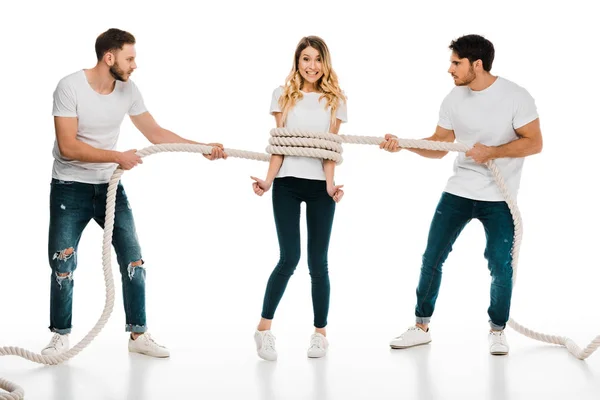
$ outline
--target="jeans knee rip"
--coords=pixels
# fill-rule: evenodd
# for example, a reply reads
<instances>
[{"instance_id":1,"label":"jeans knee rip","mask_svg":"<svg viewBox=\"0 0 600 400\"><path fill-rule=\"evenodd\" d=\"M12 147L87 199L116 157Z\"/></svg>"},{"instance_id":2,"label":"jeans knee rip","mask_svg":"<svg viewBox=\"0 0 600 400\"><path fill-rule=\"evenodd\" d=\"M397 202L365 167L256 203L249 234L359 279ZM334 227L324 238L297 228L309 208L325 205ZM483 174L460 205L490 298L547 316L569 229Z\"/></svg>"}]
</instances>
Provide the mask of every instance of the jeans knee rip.
<instances>
[{"instance_id":1,"label":"jeans knee rip","mask_svg":"<svg viewBox=\"0 0 600 400\"><path fill-rule=\"evenodd\" d=\"M144 264L145 264L143 260L141 258L140 260L129 263L127 269L128 275L130 280L134 280L133 279L135 275L136 268L144 268L145 270Z\"/></svg>"},{"instance_id":2,"label":"jeans knee rip","mask_svg":"<svg viewBox=\"0 0 600 400\"><path fill-rule=\"evenodd\" d=\"M58 284L60 289L62 289L62 284L65 279L68 279L70 283L73 279L73 272L69 272L64 275L64 273L56 272L56 280Z\"/></svg>"},{"instance_id":3,"label":"jeans knee rip","mask_svg":"<svg viewBox=\"0 0 600 400\"><path fill-rule=\"evenodd\" d=\"M70 247L70 248L65 249L55 252L52 259L54 260L65 261L69 260L69 259L75 255L74 247Z\"/></svg>"}]
</instances>

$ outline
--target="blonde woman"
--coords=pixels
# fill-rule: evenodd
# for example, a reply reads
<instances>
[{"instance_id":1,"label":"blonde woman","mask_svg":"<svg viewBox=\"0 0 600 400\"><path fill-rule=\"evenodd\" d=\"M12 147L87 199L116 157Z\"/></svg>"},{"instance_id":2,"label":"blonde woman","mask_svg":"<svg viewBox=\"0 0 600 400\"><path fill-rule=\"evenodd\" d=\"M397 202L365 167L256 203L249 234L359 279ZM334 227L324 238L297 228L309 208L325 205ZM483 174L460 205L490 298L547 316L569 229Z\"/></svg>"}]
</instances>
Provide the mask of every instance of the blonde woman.
<instances>
[{"instance_id":1,"label":"blonde woman","mask_svg":"<svg viewBox=\"0 0 600 400\"><path fill-rule=\"evenodd\" d=\"M272 319L290 278L300 260L300 217L301 203L306 202L308 264L311 278L315 333L311 336L308 357L317 358L325 356L328 348L326 330L330 293L327 256L336 203L340 201L344 194L342 186L334 183L335 162L316 158L273 155L270 161L267 177L262 180L252 176L254 193L261 196L273 186L272 197L275 221L280 249L280 260L269 278L264 297L261 319L255 333L255 340L259 357L272 361L277 359L274 336L271 331ZM309 36L301 39L295 51L293 66L284 86L274 89L270 111L275 118L277 127L295 128L315 132L338 133L341 123L347 121L346 99L338 84L337 76L332 67L328 47L320 37Z\"/></svg>"}]
</instances>

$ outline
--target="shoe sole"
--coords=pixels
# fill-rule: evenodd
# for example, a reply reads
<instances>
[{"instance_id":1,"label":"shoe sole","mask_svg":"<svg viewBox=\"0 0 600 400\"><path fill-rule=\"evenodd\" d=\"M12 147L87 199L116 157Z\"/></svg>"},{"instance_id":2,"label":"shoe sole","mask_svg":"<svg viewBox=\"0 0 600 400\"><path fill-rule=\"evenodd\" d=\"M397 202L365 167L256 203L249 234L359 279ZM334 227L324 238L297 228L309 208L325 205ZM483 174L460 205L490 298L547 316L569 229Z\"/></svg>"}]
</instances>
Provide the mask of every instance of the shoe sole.
<instances>
[{"instance_id":1,"label":"shoe sole","mask_svg":"<svg viewBox=\"0 0 600 400\"><path fill-rule=\"evenodd\" d=\"M66 351L62 351L57 353L39 353L43 356L58 356L67 352L69 350L64 350Z\"/></svg>"},{"instance_id":2,"label":"shoe sole","mask_svg":"<svg viewBox=\"0 0 600 400\"><path fill-rule=\"evenodd\" d=\"M264 356L259 352L257 352L258 357L266 361L275 361L277 360L277 356L274 357L276 358L270 358L266 356Z\"/></svg>"},{"instance_id":3,"label":"shoe sole","mask_svg":"<svg viewBox=\"0 0 600 400\"><path fill-rule=\"evenodd\" d=\"M276 359L278 358L266 358L259 355L259 358L265 361L273 362L278 360Z\"/></svg>"},{"instance_id":4,"label":"shoe sole","mask_svg":"<svg viewBox=\"0 0 600 400\"><path fill-rule=\"evenodd\" d=\"M408 346L397 346L391 345L389 346L393 349L405 349L420 346L425 345L431 343L431 339L430 341L422 343L420 343Z\"/></svg>"},{"instance_id":5,"label":"shoe sole","mask_svg":"<svg viewBox=\"0 0 600 400\"><path fill-rule=\"evenodd\" d=\"M508 353L508 351L504 352L500 351L496 351L494 352L490 352L491 355L500 356L509 354Z\"/></svg>"},{"instance_id":6,"label":"shoe sole","mask_svg":"<svg viewBox=\"0 0 600 400\"><path fill-rule=\"evenodd\" d=\"M67 352L71 349L69 348L67 348L67 349L56 352L43 353L45 349L40 352L41 355L44 356L58 356Z\"/></svg>"},{"instance_id":7,"label":"shoe sole","mask_svg":"<svg viewBox=\"0 0 600 400\"><path fill-rule=\"evenodd\" d=\"M143 355L150 357L159 358L168 358L171 356L169 355L155 355L147 352L134 350L129 349L129 352Z\"/></svg>"}]
</instances>

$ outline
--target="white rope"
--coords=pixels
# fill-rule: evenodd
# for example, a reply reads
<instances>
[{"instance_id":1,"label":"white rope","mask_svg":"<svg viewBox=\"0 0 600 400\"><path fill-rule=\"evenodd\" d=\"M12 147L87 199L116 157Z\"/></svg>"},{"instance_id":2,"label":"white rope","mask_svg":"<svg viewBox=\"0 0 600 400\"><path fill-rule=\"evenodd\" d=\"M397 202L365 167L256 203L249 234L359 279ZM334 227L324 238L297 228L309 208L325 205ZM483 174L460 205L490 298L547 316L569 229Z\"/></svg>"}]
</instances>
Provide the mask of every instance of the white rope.
<instances>
[{"instance_id":1,"label":"white rope","mask_svg":"<svg viewBox=\"0 0 600 400\"><path fill-rule=\"evenodd\" d=\"M485 164L490 170L510 210L514 224L514 238L512 251L513 285L516 286L518 263L523 231L521 215L516 202L512 197L497 166L492 160ZM510 318L507 324L518 332L530 338L547 343L560 345L566 347L570 353L581 360L585 359L600 347L600 335L596 336L583 350L571 338L540 333L527 328ZM385 140L380 137L321 134L313 134L296 130L288 130L284 128L278 128L271 131L271 136L312 138L303 140L303 144L317 147L317 143L312 141L320 139L334 140L341 139L342 143L378 145ZM422 140L396 139L400 147L407 148L460 152L467 152L470 148L464 144L456 143L438 142ZM297 154L297 147L287 148L288 154ZM325 150L310 149L314 152L321 152Z\"/></svg>"},{"instance_id":2,"label":"white rope","mask_svg":"<svg viewBox=\"0 0 600 400\"><path fill-rule=\"evenodd\" d=\"M0 356L14 355L38 363L48 365L56 365L68 360L76 355L91 343L94 338L98 335L107 322L113 310L115 294L111 263L111 246L114 224L114 217L117 185L124 171L120 168L117 168L110 179L107 194L105 221L103 240L103 268L106 294L103 312L94 327L82 340L69 350L56 356L46 356L16 347L0 347ZM190 152L208 154L212 151L212 147L201 145L179 144L162 144L148 147L137 152L140 157L144 157L161 152ZM0 377L0 388L5 390L9 393L0 393L0 400L21 400L24 396L24 390L17 385ZM228 156L253 160L268 161L271 157L267 154L230 149L226 149Z\"/></svg>"},{"instance_id":3,"label":"white rope","mask_svg":"<svg viewBox=\"0 0 600 400\"><path fill-rule=\"evenodd\" d=\"M269 140L269 144L277 146L298 147L311 147L334 151L338 153L342 153L343 151L342 145L338 143L326 140L320 139L294 138L282 137L274 137Z\"/></svg>"},{"instance_id":4,"label":"white rope","mask_svg":"<svg viewBox=\"0 0 600 400\"><path fill-rule=\"evenodd\" d=\"M343 160L341 155L342 151L342 140L340 136L332 133L320 133L300 130L299 129L276 128L271 130L270 134L272 137L269 141L270 145L266 148L266 152L270 154L319 158L334 161L337 165L341 164Z\"/></svg>"},{"instance_id":5,"label":"white rope","mask_svg":"<svg viewBox=\"0 0 600 400\"><path fill-rule=\"evenodd\" d=\"M75 356L91 343L104 327L112 312L114 304L114 286L111 263L111 246L114 223L114 216L117 185L124 171L118 167L111 177L107 192L105 223L103 239L103 266L106 294L103 312L94 327L82 340L69 350L56 356L45 356L17 347L0 347L0 356L14 355L38 363L48 365L57 365ZM543 342L565 346L574 356L582 360L590 356L600 345L600 334L589 345L582 349L569 338L544 334L529 329L519 324L511 318L507 324L523 335ZM491 171L511 211L515 227L514 240L512 252L513 285L516 281L519 251L522 237L521 217L516 202L512 199L501 174L495 163L491 161L486 164ZM385 139L380 137L339 135L308 132L278 128L271 131L272 137L296 137L319 140L321 146L323 140L340 143L379 145ZM183 144L162 144L148 147L136 152L141 158L161 152L185 152L210 154L212 147L203 145ZM396 139L400 147L447 151L464 152L468 151L469 147L459 143L436 142L423 140ZM337 156L341 162L340 154L333 151L316 148L269 146L268 149L285 152L285 155L307 156L321 158ZM23 388L0 377L0 387L9 393L0 393L0 400L21 400L24 396ZM230 157L262 161L269 161L269 154L232 149L224 149ZM310 141L303 141L303 145L311 145Z\"/></svg>"},{"instance_id":6,"label":"white rope","mask_svg":"<svg viewBox=\"0 0 600 400\"><path fill-rule=\"evenodd\" d=\"M513 199L497 166L492 160L485 164L490 170L494 179L505 199L512 215L514 224L514 238L512 251L513 283L513 287L516 283L518 262L523 231L521 215L515 200ZM580 360L584 360L597 350L600 346L600 335L597 336L582 350L574 341L567 337L551 335L537 332L525 327L514 320L510 318L507 324L516 331L532 339L552 344L560 345L566 347L568 351ZM432 142L434 141L400 139L396 139L400 147L407 148L415 148L429 150L439 150L446 151L465 152L469 150L468 146L458 143ZM341 139L346 143L379 145L383 140L382 138L362 136L352 136L340 135Z\"/></svg>"},{"instance_id":7,"label":"white rope","mask_svg":"<svg viewBox=\"0 0 600 400\"><path fill-rule=\"evenodd\" d=\"M332 141L338 143L342 143L343 141L341 135L334 134L330 133L312 132L299 129L279 128L275 128L270 131L270 135L274 137L294 137L311 138L322 139Z\"/></svg>"}]
</instances>

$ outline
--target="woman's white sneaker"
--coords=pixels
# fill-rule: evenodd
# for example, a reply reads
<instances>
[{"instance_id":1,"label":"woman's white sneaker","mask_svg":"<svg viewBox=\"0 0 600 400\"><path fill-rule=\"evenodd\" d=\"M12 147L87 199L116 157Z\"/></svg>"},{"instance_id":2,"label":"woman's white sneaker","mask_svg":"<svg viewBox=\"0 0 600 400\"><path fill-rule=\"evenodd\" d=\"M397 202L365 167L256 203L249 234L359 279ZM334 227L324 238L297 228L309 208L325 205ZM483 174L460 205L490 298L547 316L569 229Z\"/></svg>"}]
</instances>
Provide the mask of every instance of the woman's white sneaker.
<instances>
[{"instance_id":1,"label":"woman's white sneaker","mask_svg":"<svg viewBox=\"0 0 600 400\"><path fill-rule=\"evenodd\" d=\"M490 354L495 355L506 355L509 351L509 347L504 330L500 331L490 331L488 336L488 340L489 344Z\"/></svg>"},{"instance_id":2,"label":"woman's white sneaker","mask_svg":"<svg viewBox=\"0 0 600 400\"><path fill-rule=\"evenodd\" d=\"M310 358L320 358L325 356L327 352L329 345L327 338L323 335L319 333L315 333L311 336L310 345L306 355Z\"/></svg>"},{"instance_id":3,"label":"woman's white sneaker","mask_svg":"<svg viewBox=\"0 0 600 400\"><path fill-rule=\"evenodd\" d=\"M415 346L426 344L431 342L431 336L429 330L426 332L416 326L412 326L399 336L393 339L390 343L391 348L396 349L403 349Z\"/></svg>"},{"instance_id":4,"label":"woman's white sneaker","mask_svg":"<svg viewBox=\"0 0 600 400\"><path fill-rule=\"evenodd\" d=\"M273 361L277 360L277 352L275 348L275 337L270 330L262 331L256 330L254 337L256 345L257 354L261 358L268 361Z\"/></svg>"}]
</instances>

